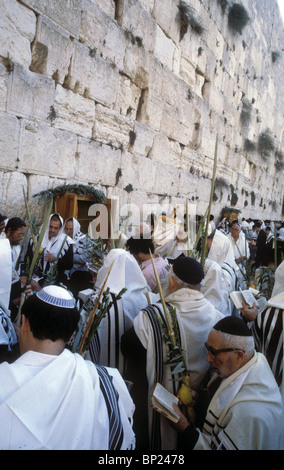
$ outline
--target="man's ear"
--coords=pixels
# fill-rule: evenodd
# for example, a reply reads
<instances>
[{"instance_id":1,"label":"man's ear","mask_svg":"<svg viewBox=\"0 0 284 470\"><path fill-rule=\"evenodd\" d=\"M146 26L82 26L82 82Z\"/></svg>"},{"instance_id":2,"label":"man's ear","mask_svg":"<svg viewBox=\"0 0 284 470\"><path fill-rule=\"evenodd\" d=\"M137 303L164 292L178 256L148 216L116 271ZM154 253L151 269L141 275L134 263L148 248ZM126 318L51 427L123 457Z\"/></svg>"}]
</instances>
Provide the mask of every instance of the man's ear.
<instances>
[{"instance_id":1,"label":"man's ear","mask_svg":"<svg viewBox=\"0 0 284 470\"><path fill-rule=\"evenodd\" d=\"M21 319L21 328L24 332L25 331L28 329L30 329L30 326L28 318L26 318L24 314L22 314Z\"/></svg>"}]
</instances>

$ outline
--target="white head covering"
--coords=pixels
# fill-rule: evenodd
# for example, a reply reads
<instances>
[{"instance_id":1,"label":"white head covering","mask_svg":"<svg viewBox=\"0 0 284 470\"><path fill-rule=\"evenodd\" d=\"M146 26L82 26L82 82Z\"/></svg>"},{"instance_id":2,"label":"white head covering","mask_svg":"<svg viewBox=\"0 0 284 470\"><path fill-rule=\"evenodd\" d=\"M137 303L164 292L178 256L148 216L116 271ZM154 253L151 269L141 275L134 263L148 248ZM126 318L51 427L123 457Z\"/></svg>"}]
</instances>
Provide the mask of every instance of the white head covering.
<instances>
[{"instance_id":1,"label":"white head covering","mask_svg":"<svg viewBox=\"0 0 284 470\"><path fill-rule=\"evenodd\" d=\"M180 226L177 221L168 217L164 216L159 216L155 224L153 235L153 240L155 248L155 252L162 256L166 256L171 249L176 240L176 237Z\"/></svg>"},{"instance_id":2,"label":"white head covering","mask_svg":"<svg viewBox=\"0 0 284 470\"><path fill-rule=\"evenodd\" d=\"M10 242L7 238L2 238L4 239L0 239L0 300L3 306L7 309L9 308L10 294L11 290L12 278L12 262Z\"/></svg>"},{"instance_id":3,"label":"white head covering","mask_svg":"<svg viewBox=\"0 0 284 470\"><path fill-rule=\"evenodd\" d=\"M52 242L54 243L55 242L60 238L63 233L63 220L61 216L57 213L54 213L49 216L49 217L47 225L44 236L43 235L42 245L41 243L42 248L46 248L48 245L50 241L49 238L49 227L51 219L54 215L57 215L59 217L61 224L61 226L56 236L52 238Z\"/></svg>"},{"instance_id":4,"label":"white head covering","mask_svg":"<svg viewBox=\"0 0 284 470\"><path fill-rule=\"evenodd\" d=\"M146 294L147 291L150 291L144 276L136 260L130 253L123 249L112 249L105 258L103 265L99 270L97 276L96 287L100 289L102 286L112 263L114 263L105 288L106 290L109 286L110 292L117 295L124 287L128 290L122 296L123 309L126 316L132 321L134 317L138 314L141 309L148 305Z\"/></svg>"},{"instance_id":5,"label":"white head covering","mask_svg":"<svg viewBox=\"0 0 284 470\"><path fill-rule=\"evenodd\" d=\"M272 293L272 297L273 297L281 293L282 292L284 292L284 261L282 261L282 262L277 268L275 272L275 281Z\"/></svg>"},{"instance_id":6,"label":"white head covering","mask_svg":"<svg viewBox=\"0 0 284 470\"><path fill-rule=\"evenodd\" d=\"M212 244L208 254L208 258L216 262L220 265L225 262L232 266L235 266L235 259L232 245L228 237L217 229L215 232L212 242Z\"/></svg>"},{"instance_id":7,"label":"white head covering","mask_svg":"<svg viewBox=\"0 0 284 470\"><path fill-rule=\"evenodd\" d=\"M70 292L63 288L55 285L49 285L40 290L36 295L42 301L51 305L64 308L75 308L75 301L74 297L70 293Z\"/></svg>"},{"instance_id":8,"label":"white head covering","mask_svg":"<svg viewBox=\"0 0 284 470\"><path fill-rule=\"evenodd\" d=\"M81 231L81 226L77 219L73 217L70 217L65 221L63 231L65 232L66 223L69 221L72 221L73 223L73 230L72 239L76 241L80 238L85 236Z\"/></svg>"}]
</instances>

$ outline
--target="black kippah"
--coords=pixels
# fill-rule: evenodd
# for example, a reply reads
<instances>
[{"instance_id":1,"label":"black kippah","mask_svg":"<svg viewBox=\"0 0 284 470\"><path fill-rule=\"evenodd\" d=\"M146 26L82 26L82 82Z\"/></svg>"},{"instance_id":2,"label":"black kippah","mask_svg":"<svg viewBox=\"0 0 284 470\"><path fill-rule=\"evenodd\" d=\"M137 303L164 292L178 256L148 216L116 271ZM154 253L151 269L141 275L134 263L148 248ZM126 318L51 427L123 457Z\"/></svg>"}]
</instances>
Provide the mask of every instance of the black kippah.
<instances>
[{"instance_id":1,"label":"black kippah","mask_svg":"<svg viewBox=\"0 0 284 470\"><path fill-rule=\"evenodd\" d=\"M244 320L236 316L227 316L220 320L215 324L213 328L218 331L229 334L239 336L252 336L252 332L251 331L248 327Z\"/></svg>"},{"instance_id":2,"label":"black kippah","mask_svg":"<svg viewBox=\"0 0 284 470\"><path fill-rule=\"evenodd\" d=\"M189 284L196 285L200 283L204 277L204 271L201 264L196 260L192 258L185 256L180 256L176 258L173 264L173 271L176 276L183 281Z\"/></svg>"}]
</instances>

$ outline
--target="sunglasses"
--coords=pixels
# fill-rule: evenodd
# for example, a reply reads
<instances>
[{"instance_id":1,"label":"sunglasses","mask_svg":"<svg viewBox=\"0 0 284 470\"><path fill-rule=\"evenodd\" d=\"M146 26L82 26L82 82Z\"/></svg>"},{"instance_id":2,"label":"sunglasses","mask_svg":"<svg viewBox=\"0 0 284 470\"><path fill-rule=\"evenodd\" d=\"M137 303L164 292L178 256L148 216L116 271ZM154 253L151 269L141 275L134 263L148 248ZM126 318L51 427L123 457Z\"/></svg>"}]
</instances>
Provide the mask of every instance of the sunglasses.
<instances>
[{"instance_id":1,"label":"sunglasses","mask_svg":"<svg viewBox=\"0 0 284 470\"><path fill-rule=\"evenodd\" d=\"M240 351L245 352L245 351L239 348L232 348L216 349L211 346L210 346L206 343L204 343L207 350L213 357L221 353L225 352Z\"/></svg>"}]
</instances>

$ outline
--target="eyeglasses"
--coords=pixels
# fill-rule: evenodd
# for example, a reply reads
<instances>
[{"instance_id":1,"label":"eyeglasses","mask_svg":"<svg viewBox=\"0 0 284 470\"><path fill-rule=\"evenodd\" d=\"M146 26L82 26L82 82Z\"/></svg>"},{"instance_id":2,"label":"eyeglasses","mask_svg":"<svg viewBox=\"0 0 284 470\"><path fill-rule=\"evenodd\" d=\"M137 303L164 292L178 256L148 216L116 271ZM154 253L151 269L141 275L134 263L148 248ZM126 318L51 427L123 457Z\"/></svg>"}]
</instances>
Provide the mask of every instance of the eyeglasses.
<instances>
[{"instance_id":1,"label":"eyeglasses","mask_svg":"<svg viewBox=\"0 0 284 470\"><path fill-rule=\"evenodd\" d=\"M207 350L210 354L214 357L219 354L223 352L225 352L240 351L245 352L245 351L239 348L232 348L216 349L211 346L210 346L206 343L204 343Z\"/></svg>"}]
</instances>

